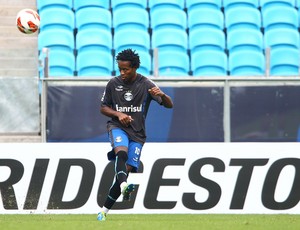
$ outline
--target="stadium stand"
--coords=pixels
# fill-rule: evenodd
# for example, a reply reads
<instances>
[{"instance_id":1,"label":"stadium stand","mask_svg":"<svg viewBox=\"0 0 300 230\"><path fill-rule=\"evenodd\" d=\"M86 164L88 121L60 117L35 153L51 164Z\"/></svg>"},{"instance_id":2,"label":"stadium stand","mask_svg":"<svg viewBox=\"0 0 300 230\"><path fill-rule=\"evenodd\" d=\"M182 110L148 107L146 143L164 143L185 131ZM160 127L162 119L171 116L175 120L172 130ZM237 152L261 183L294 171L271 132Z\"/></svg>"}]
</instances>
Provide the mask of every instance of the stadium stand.
<instances>
[{"instance_id":1,"label":"stadium stand","mask_svg":"<svg viewBox=\"0 0 300 230\"><path fill-rule=\"evenodd\" d=\"M39 13L43 10L47 8L65 8L72 9L73 7L73 0L63 0L65 1L57 0L37 0L37 9L39 12Z\"/></svg>"},{"instance_id":2,"label":"stadium stand","mask_svg":"<svg viewBox=\"0 0 300 230\"><path fill-rule=\"evenodd\" d=\"M89 7L98 7L108 9L110 8L110 0L100 0L102 1L96 0L91 0L87 1L79 0L73 0L73 8L75 12L82 8Z\"/></svg>"},{"instance_id":3,"label":"stadium stand","mask_svg":"<svg viewBox=\"0 0 300 230\"><path fill-rule=\"evenodd\" d=\"M85 7L79 8L79 9L75 11L75 27L76 27L78 31L88 28L102 29L110 32L111 34L112 24L112 16L110 11L104 8L102 8L94 6L87 6Z\"/></svg>"},{"instance_id":4,"label":"stadium stand","mask_svg":"<svg viewBox=\"0 0 300 230\"><path fill-rule=\"evenodd\" d=\"M113 64L113 60L112 56L110 52L101 51L97 50L87 50L84 52L79 52L76 60L76 64L78 75L78 76L82 77L107 76L111 76L112 74Z\"/></svg>"},{"instance_id":5,"label":"stadium stand","mask_svg":"<svg viewBox=\"0 0 300 230\"><path fill-rule=\"evenodd\" d=\"M238 7L242 6L255 8L259 8L260 4L259 5L259 0L223 0L223 6L225 11L226 11L231 8Z\"/></svg>"},{"instance_id":6,"label":"stadium stand","mask_svg":"<svg viewBox=\"0 0 300 230\"><path fill-rule=\"evenodd\" d=\"M227 67L228 63L227 56L224 51L216 50L199 50L201 51L193 52L191 55L191 69L193 73L193 76L226 76L227 74Z\"/></svg>"},{"instance_id":7,"label":"stadium stand","mask_svg":"<svg viewBox=\"0 0 300 230\"><path fill-rule=\"evenodd\" d=\"M224 28L224 16L223 12L219 9L211 8L206 9L200 8L196 8L194 9L189 11L188 14L188 25L189 31L191 31L199 27L203 28L204 27L212 27L214 28L223 30Z\"/></svg>"},{"instance_id":8,"label":"stadium stand","mask_svg":"<svg viewBox=\"0 0 300 230\"><path fill-rule=\"evenodd\" d=\"M195 0L186 0L186 7L188 12L189 12L194 9L199 8L208 8L221 9L223 5L222 0L201 0L203 1Z\"/></svg>"},{"instance_id":9,"label":"stadium stand","mask_svg":"<svg viewBox=\"0 0 300 230\"><path fill-rule=\"evenodd\" d=\"M119 9L125 7L136 7L144 9L148 8L147 7L147 0L111 0L111 7L113 11L117 9Z\"/></svg>"},{"instance_id":10,"label":"stadium stand","mask_svg":"<svg viewBox=\"0 0 300 230\"><path fill-rule=\"evenodd\" d=\"M40 14L40 31L46 30L49 29L63 29L70 30L72 33L75 27L75 20L74 13L71 9L67 8L60 8L50 7L52 8L47 8L41 11Z\"/></svg>"},{"instance_id":11,"label":"stadium stand","mask_svg":"<svg viewBox=\"0 0 300 230\"><path fill-rule=\"evenodd\" d=\"M180 73L186 72L196 76L200 74L204 76L206 69L209 76L219 73L221 77L225 75L252 74L258 75L264 74L265 69L260 66L265 65L264 54L266 46L275 49L284 46L294 46L294 49L299 49L299 26L300 18L298 10L298 0L174 0L123 0L85 1L77 0L71 1L45 0L37 0L37 5L43 19L47 13L53 12L55 7L60 9L56 12L66 12L63 19L49 16L46 22L41 19L41 28L39 36L39 51L43 45L56 49L66 47L74 50L70 44L71 35L59 35L65 39L54 45L54 38L50 37L41 42L46 36L43 31L56 26L61 29L66 25L70 25L68 29L74 31L73 36L76 46L75 58L86 49L104 50L112 56L123 49L132 48L139 52L145 63L141 71L147 75L153 72L154 49L158 48L160 55L159 63L161 72L166 72L166 62L161 57L169 57L162 52L173 53L178 52L190 61L188 70L179 65ZM214 67L202 68L203 64L202 56L205 51L209 57L215 53L220 61L216 71L211 71ZM247 53L251 56L257 56L256 62L252 60L236 61L239 57L244 57ZM108 72L119 74L114 63ZM83 33L83 30L96 28L94 34ZM74 19L68 13L73 10ZM172 64L169 69L175 69ZM282 30L287 27L292 29ZM102 34L98 38L96 34ZM277 56L271 54L271 58ZM75 22L74 27L71 21ZM283 69L284 64L279 68Z\"/></svg>"},{"instance_id":12,"label":"stadium stand","mask_svg":"<svg viewBox=\"0 0 300 230\"><path fill-rule=\"evenodd\" d=\"M118 31L122 29L133 30L141 30L148 31L149 25L149 17L148 13L146 9L128 6L120 8L119 8L113 11L113 26L115 31Z\"/></svg>"},{"instance_id":13,"label":"stadium stand","mask_svg":"<svg viewBox=\"0 0 300 230\"><path fill-rule=\"evenodd\" d=\"M265 73L265 58L262 52L260 52L256 50L244 49L245 50L240 50L230 53L228 60L228 70L230 71L230 75L233 76L263 76Z\"/></svg>"}]
</instances>

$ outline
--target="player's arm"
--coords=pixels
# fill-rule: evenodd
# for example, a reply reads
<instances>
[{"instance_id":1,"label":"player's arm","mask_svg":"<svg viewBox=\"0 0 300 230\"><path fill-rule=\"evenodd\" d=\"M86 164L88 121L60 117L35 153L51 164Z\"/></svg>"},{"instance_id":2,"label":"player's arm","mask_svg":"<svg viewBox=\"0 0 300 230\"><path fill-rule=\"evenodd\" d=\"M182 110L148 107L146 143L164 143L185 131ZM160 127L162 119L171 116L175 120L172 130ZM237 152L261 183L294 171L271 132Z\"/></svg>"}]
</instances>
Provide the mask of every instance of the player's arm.
<instances>
[{"instance_id":1,"label":"player's arm","mask_svg":"<svg viewBox=\"0 0 300 230\"><path fill-rule=\"evenodd\" d=\"M148 90L151 95L156 96L160 96L162 100L162 105L167 108L173 108L173 103L171 97L166 94L162 91L161 90L159 87L155 86Z\"/></svg>"},{"instance_id":2,"label":"player's arm","mask_svg":"<svg viewBox=\"0 0 300 230\"><path fill-rule=\"evenodd\" d=\"M129 124L133 121L132 117L126 114L115 110L108 106L104 105L102 105L100 109L100 112L104 115L113 118L117 118L123 126L129 126Z\"/></svg>"}]
</instances>

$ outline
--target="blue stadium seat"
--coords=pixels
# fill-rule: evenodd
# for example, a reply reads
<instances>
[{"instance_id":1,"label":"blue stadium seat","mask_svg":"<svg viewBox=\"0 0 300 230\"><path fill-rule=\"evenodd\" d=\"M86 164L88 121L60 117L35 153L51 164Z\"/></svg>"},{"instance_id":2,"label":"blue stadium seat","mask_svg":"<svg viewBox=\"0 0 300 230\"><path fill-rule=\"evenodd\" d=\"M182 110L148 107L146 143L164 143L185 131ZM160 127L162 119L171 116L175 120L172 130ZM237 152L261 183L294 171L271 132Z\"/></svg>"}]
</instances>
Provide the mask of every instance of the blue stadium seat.
<instances>
[{"instance_id":1,"label":"blue stadium seat","mask_svg":"<svg viewBox=\"0 0 300 230\"><path fill-rule=\"evenodd\" d=\"M151 28L154 30L168 28L176 28L185 30L187 27L187 17L186 13L182 10L180 9L173 8L166 10L162 9L158 9L152 12L150 16L151 18Z\"/></svg>"},{"instance_id":2,"label":"blue stadium seat","mask_svg":"<svg viewBox=\"0 0 300 230\"><path fill-rule=\"evenodd\" d=\"M224 29L224 15L220 9L211 8L205 9L201 8L197 8L188 12L188 27L190 31L196 28L201 27L213 27L219 29Z\"/></svg>"},{"instance_id":3,"label":"blue stadium seat","mask_svg":"<svg viewBox=\"0 0 300 230\"><path fill-rule=\"evenodd\" d=\"M40 32L38 36L38 51L42 50L42 48L47 47L51 49L52 50L56 49L61 50L73 51L75 46L74 37L74 35L72 31L61 29L48 29L50 30L45 30Z\"/></svg>"},{"instance_id":4,"label":"blue stadium seat","mask_svg":"<svg viewBox=\"0 0 300 230\"><path fill-rule=\"evenodd\" d=\"M227 35L227 48L229 52L231 52L237 50L250 50L263 51L264 49L264 43L262 31L258 30L249 29L245 29L241 28L243 29L236 29L228 32Z\"/></svg>"},{"instance_id":5,"label":"blue stadium seat","mask_svg":"<svg viewBox=\"0 0 300 230\"><path fill-rule=\"evenodd\" d=\"M125 7L125 8L130 7L136 7L146 9L147 7L147 0L111 0L111 7L113 11L117 9L119 9Z\"/></svg>"},{"instance_id":6,"label":"blue stadium seat","mask_svg":"<svg viewBox=\"0 0 300 230\"><path fill-rule=\"evenodd\" d=\"M278 47L288 47L299 48L300 41L299 34L298 30L294 29L284 28L277 28L265 32L264 39L265 43L265 47L277 48Z\"/></svg>"},{"instance_id":7,"label":"blue stadium seat","mask_svg":"<svg viewBox=\"0 0 300 230\"><path fill-rule=\"evenodd\" d=\"M140 58L140 66L137 72L145 76L149 76L151 73L151 66L152 68L151 61L151 57L149 53L141 50L136 50ZM116 74L116 76L120 75L120 70L119 72L117 62L115 62L114 67Z\"/></svg>"},{"instance_id":8,"label":"blue stadium seat","mask_svg":"<svg viewBox=\"0 0 300 230\"><path fill-rule=\"evenodd\" d=\"M151 14L154 10L161 9L168 10L173 8L178 9L179 9L183 10L185 6L185 1L183 0L148 0L148 4L150 9Z\"/></svg>"},{"instance_id":9,"label":"blue stadium seat","mask_svg":"<svg viewBox=\"0 0 300 230\"><path fill-rule=\"evenodd\" d=\"M165 51L163 52L158 52L158 64L159 76L175 76L173 77L180 76L188 76L189 72L189 58L188 54L184 52L172 51ZM155 63L155 60L153 60L153 63Z\"/></svg>"},{"instance_id":10,"label":"blue stadium seat","mask_svg":"<svg viewBox=\"0 0 300 230\"><path fill-rule=\"evenodd\" d=\"M76 26L77 29L80 30L88 28L102 29L111 32L112 24L112 16L110 11L104 8L96 7L83 7L85 8L81 8L75 12Z\"/></svg>"},{"instance_id":11,"label":"blue stadium seat","mask_svg":"<svg viewBox=\"0 0 300 230\"><path fill-rule=\"evenodd\" d=\"M129 7L124 7L113 11L113 26L115 30L128 29L139 29L143 30L148 31L149 25L149 17L148 13L145 9L141 8Z\"/></svg>"},{"instance_id":12,"label":"blue stadium seat","mask_svg":"<svg viewBox=\"0 0 300 230\"><path fill-rule=\"evenodd\" d=\"M75 12L80 9L86 7L98 7L108 9L110 8L110 0L90 0L86 1L80 0L73 0L73 5Z\"/></svg>"},{"instance_id":13,"label":"blue stadium seat","mask_svg":"<svg viewBox=\"0 0 300 230\"><path fill-rule=\"evenodd\" d=\"M232 7L238 7L242 6L255 8L259 8L260 5L259 0L223 0L223 6L225 11L231 8Z\"/></svg>"},{"instance_id":14,"label":"blue stadium seat","mask_svg":"<svg viewBox=\"0 0 300 230\"><path fill-rule=\"evenodd\" d=\"M72 10L67 8L46 8L40 12L40 31L48 29L65 29L69 30L73 32L73 31L75 27L75 19L74 14Z\"/></svg>"},{"instance_id":15,"label":"blue stadium seat","mask_svg":"<svg viewBox=\"0 0 300 230\"><path fill-rule=\"evenodd\" d=\"M249 50L237 50L239 51L232 52L229 54L228 61L228 68L231 76L261 76L265 74L265 59L264 55L261 51Z\"/></svg>"},{"instance_id":16,"label":"blue stadium seat","mask_svg":"<svg viewBox=\"0 0 300 230\"><path fill-rule=\"evenodd\" d=\"M77 32L76 39L76 49L80 52L84 51L85 50L95 50L107 52L111 52L112 48L112 34L109 32L104 30L98 29L84 29L86 30L81 30Z\"/></svg>"},{"instance_id":17,"label":"blue stadium seat","mask_svg":"<svg viewBox=\"0 0 300 230\"><path fill-rule=\"evenodd\" d=\"M43 10L47 8L53 8L51 7L57 8L61 8L59 7L71 9L73 8L73 0L63 0L65 1L59 0L37 0L36 5L37 3L37 9L39 12L39 13Z\"/></svg>"},{"instance_id":18,"label":"blue stadium seat","mask_svg":"<svg viewBox=\"0 0 300 230\"><path fill-rule=\"evenodd\" d=\"M224 51L212 50L201 50L191 54L191 69L193 73L193 76L226 76L227 74L227 61L228 63L227 57Z\"/></svg>"},{"instance_id":19,"label":"blue stadium seat","mask_svg":"<svg viewBox=\"0 0 300 230\"><path fill-rule=\"evenodd\" d=\"M139 30L122 30L118 31L115 31L114 37L113 40L114 48L116 52L120 52L122 50L127 48L131 48L134 50L142 50L146 52L150 51L150 36L148 32L147 31Z\"/></svg>"},{"instance_id":20,"label":"blue stadium seat","mask_svg":"<svg viewBox=\"0 0 300 230\"><path fill-rule=\"evenodd\" d=\"M218 9L220 10L222 6L222 0L200 0L202 1L196 0L186 0L186 7L188 11L189 12L197 8L213 8Z\"/></svg>"},{"instance_id":21,"label":"blue stadium seat","mask_svg":"<svg viewBox=\"0 0 300 230\"><path fill-rule=\"evenodd\" d=\"M153 31L152 36L151 45L152 49L157 48L161 51L167 51L171 50L176 51L187 52L188 48L188 36L185 30L171 29L162 29L164 30L159 30Z\"/></svg>"},{"instance_id":22,"label":"blue stadium seat","mask_svg":"<svg viewBox=\"0 0 300 230\"><path fill-rule=\"evenodd\" d=\"M260 5L262 9L262 11L267 8L270 7L274 6L278 6L282 7L281 6L285 7L286 6L291 7L295 7L296 5L295 0L260 0Z\"/></svg>"},{"instance_id":23,"label":"blue stadium seat","mask_svg":"<svg viewBox=\"0 0 300 230\"><path fill-rule=\"evenodd\" d=\"M262 25L261 15L259 10L255 8L245 7L235 7L228 9L225 13L225 26L227 29L227 31L237 28L251 28L260 30Z\"/></svg>"},{"instance_id":24,"label":"blue stadium seat","mask_svg":"<svg viewBox=\"0 0 300 230\"><path fill-rule=\"evenodd\" d=\"M270 56L270 72L271 76L299 76L299 49L291 48L279 48L275 49L271 49Z\"/></svg>"},{"instance_id":25,"label":"blue stadium seat","mask_svg":"<svg viewBox=\"0 0 300 230\"><path fill-rule=\"evenodd\" d=\"M52 77L69 77L74 76L75 66L75 57L73 52L62 50L50 50L49 55L49 60L48 64L49 70L49 76ZM41 72L41 77L43 77L43 75Z\"/></svg>"},{"instance_id":26,"label":"blue stadium seat","mask_svg":"<svg viewBox=\"0 0 300 230\"><path fill-rule=\"evenodd\" d=\"M264 27L265 31L274 28L280 27L280 28L284 27L289 28L293 28L297 29L299 26L299 17L296 9L292 7L274 6L272 6L262 12L263 27Z\"/></svg>"},{"instance_id":27,"label":"blue stadium seat","mask_svg":"<svg viewBox=\"0 0 300 230\"><path fill-rule=\"evenodd\" d=\"M224 51L226 47L226 43L224 31L222 30L210 28L200 28L202 29L192 30L189 35L189 45L191 53L196 52L199 50L217 50Z\"/></svg>"},{"instance_id":28,"label":"blue stadium seat","mask_svg":"<svg viewBox=\"0 0 300 230\"><path fill-rule=\"evenodd\" d=\"M110 52L106 52L94 50L90 50L88 51L82 52L78 52L77 58L76 60L77 72L79 77L95 77L106 76L110 76L112 75L113 65L113 60L112 55Z\"/></svg>"}]
</instances>

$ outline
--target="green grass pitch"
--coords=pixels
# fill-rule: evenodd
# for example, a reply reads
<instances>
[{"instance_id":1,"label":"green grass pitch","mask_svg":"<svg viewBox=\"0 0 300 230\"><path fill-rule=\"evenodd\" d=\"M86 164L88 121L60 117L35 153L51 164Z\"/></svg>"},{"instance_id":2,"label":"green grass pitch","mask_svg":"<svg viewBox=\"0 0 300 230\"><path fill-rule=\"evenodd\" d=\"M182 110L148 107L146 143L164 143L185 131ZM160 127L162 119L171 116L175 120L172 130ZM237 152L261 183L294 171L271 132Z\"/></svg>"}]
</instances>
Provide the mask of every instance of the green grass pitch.
<instances>
[{"instance_id":1,"label":"green grass pitch","mask_svg":"<svg viewBox=\"0 0 300 230\"><path fill-rule=\"evenodd\" d=\"M267 230L287 230L291 229L300 230L300 215L245 215L201 214L152 214L127 214L129 215L112 214L108 215L106 221L102 222L96 220L96 215L46 215L48 214L38 215L34 214L30 215L6 215L0 214L0 226L1 230L7 230L12 229L16 230L20 229L25 230L33 230L37 229L42 230L72 230L70 229L79 230L101 229L124 230L132 230L136 229L145 230L149 229L154 230L166 229L175 230L184 229L188 230L193 229L197 230L206 229L234 230L245 229L258 230L262 229Z\"/></svg>"}]
</instances>

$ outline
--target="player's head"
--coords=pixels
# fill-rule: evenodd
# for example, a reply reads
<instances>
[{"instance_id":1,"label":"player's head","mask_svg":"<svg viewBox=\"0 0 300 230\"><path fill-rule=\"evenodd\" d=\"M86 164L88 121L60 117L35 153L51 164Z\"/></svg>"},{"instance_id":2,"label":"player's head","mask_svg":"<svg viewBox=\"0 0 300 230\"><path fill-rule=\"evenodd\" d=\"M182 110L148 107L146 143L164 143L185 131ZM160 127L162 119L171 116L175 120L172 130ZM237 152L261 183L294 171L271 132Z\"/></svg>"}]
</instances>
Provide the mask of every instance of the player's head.
<instances>
[{"instance_id":1,"label":"player's head","mask_svg":"<svg viewBox=\"0 0 300 230\"><path fill-rule=\"evenodd\" d=\"M122 80L126 82L129 82L135 79L136 75L136 71L139 67L140 65L140 61L139 56L136 52L131 49L125 49L117 54L116 59L121 76Z\"/></svg>"},{"instance_id":2,"label":"player's head","mask_svg":"<svg viewBox=\"0 0 300 230\"><path fill-rule=\"evenodd\" d=\"M137 69L140 67L140 60L139 56L136 52L131 49L126 49L118 53L118 55L116 57L117 62L122 61L129 61L130 63L130 67Z\"/></svg>"}]
</instances>

